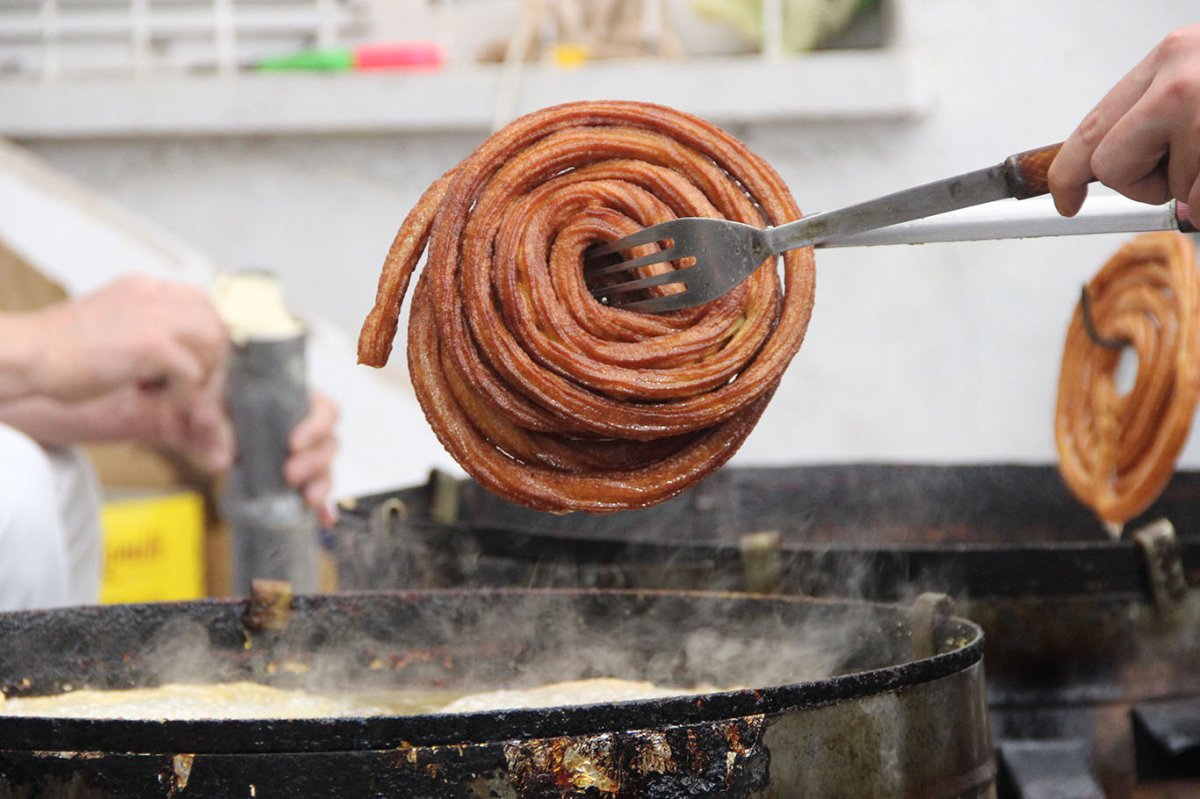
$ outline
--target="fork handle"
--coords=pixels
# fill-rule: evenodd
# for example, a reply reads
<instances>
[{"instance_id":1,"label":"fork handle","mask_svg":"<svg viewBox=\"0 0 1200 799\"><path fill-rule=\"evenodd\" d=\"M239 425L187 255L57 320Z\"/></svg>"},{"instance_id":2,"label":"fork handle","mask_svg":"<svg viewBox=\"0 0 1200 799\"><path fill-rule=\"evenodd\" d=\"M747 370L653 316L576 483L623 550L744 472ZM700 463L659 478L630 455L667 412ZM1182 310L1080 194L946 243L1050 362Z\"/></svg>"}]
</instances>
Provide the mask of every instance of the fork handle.
<instances>
[{"instance_id":1,"label":"fork handle","mask_svg":"<svg viewBox=\"0 0 1200 799\"><path fill-rule=\"evenodd\" d=\"M1003 164L1003 174L1005 182L1013 197L1019 200L1049 194L1048 172L1051 164L1064 144L1060 142L1055 144L1022 152L1008 157Z\"/></svg>"}]
</instances>

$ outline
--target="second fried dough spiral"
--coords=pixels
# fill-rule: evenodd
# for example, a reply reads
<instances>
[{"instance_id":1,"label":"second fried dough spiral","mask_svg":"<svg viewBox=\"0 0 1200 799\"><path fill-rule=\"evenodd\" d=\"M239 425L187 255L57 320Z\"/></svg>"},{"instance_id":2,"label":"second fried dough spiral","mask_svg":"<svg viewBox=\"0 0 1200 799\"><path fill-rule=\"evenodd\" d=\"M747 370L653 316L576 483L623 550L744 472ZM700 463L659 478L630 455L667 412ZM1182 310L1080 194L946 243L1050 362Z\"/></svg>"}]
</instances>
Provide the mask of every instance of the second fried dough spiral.
<instances>
[{"instance_id":1,"label":"second fried dough spiral","mask_svg":"<svg viewBox=\"0 0 1200 799\"><path fill-rule=\"evenodd\" d=\"M762 268L733 292L701 308L656 317L604 306L589 296L581 270L586 248L668 219L689 216L722 217L758 225L779 224L801 216L784 183L768 165L730 135L703 120L660 106L623 102L586 102L548 108L517 120L485 141L472 155L432 185L403 223L386 260L375 304L360 333L359 361L378 366L387 361L403 296L422 250L429 254L413 295L408 336L408 364L419 402L442 444L473 478L502 496L538 509L604 511L650 505L680 492L724 463L746 439L803 340L813 303L814 269L811 249L787 252L782 271Z\"/></svg>"},{"instance_id":2,"label":"second fried dough spiral","mask_svg":"<svg viewBox=\"0 0 1200 799\"><path fill-rule=\"evenodd\" d=\"M1070 323L1064 349L1055 422L1055 436L1060 458L1060 471L1072 492L1106 522L1124 523L1144 510L1155 500L1173 473L1175 462L1187 439L1200 390L1200 287L1194 246L1187 236L1172 232L1139 235L1119 250L1094 277L1088 288L1093 323L1100 337L1126 342L1138 355L1137 377L1131 390L1122 395L1115 382L1122 351L1092 342L1085 329L1081 306Z\"/></svg>"}]
</instances>

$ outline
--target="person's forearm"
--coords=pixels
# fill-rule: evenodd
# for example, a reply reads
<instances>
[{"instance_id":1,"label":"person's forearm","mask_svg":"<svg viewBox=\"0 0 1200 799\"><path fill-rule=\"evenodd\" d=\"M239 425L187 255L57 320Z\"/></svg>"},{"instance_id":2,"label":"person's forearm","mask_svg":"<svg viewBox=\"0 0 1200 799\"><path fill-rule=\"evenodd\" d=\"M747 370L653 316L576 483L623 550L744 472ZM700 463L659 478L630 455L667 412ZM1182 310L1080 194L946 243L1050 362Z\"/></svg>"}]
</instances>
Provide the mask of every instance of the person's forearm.
<instances>
[{"instance_id":1,"label":"person's forearm","mask_svg":"<svg viewBox=\"0 0 1200 799\"><path fill-rule=\"evenodd\" d=\"M126 387L95 398L81 401L64 401L42 396L0 402L0 423L19 430L47 447L110 441L130 441L171 448L194 460L198 467L216 472L228 469L233 456L233 442L221 409L219 396L212 398L218 405L203 407L197 406L187 411L177 408L165 392L151 388Z\"/></svg>"},{"instance_id":2,"label":"person's forearm","mask_svg":"<svg viewBox=\"0 0 1200 799\"><path fill-rule=\"evenodd\" d=\"M45 359L33 314L11 313L0 315L0 401L23 398L44 392L46 388L41 370L41 362Z\"/></svg>"},{"instance_id":3,"label":"person's forearm","mask_svg":"<svg viewBox=\"0 0 1200 799\"><path fill-rule=\"evenodd\" d=\"M64 446L79 443L118 440L130 437L137 432L131 426L129 416L119 407L104 398L76 403L65 403L42 397L25 397L25 398L0 401L0 423L19 430L45 446Z\"/></svg>"}]
</instances>

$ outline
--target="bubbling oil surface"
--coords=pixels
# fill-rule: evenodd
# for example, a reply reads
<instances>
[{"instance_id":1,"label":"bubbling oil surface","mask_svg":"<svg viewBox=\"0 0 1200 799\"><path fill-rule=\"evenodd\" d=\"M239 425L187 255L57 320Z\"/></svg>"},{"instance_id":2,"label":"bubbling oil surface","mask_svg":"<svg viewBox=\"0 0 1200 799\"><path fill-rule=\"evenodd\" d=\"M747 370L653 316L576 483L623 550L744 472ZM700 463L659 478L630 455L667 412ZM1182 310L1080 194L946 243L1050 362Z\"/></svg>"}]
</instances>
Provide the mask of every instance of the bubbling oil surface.
<instances>
[{"instance_id":1,"label":"bubbling oil surface","mask_svg":"<svg viewBox=\"0 0 1200 799\"><path fill-rule=\"evenodd\" d=\"M596 678L546 684L532 688L474 692L400 688L326 694L303 690L279 688L248 681L208 684L167 684L163 686L117 690L81 689L54 695L4 698L0 694L0 716L25 716L124 720L285 719L418 715L436 713L462 713L521 708L538 708L649 699L713 690L709 688L684 689L613 678Z\"/></svg>"}]
</instances>

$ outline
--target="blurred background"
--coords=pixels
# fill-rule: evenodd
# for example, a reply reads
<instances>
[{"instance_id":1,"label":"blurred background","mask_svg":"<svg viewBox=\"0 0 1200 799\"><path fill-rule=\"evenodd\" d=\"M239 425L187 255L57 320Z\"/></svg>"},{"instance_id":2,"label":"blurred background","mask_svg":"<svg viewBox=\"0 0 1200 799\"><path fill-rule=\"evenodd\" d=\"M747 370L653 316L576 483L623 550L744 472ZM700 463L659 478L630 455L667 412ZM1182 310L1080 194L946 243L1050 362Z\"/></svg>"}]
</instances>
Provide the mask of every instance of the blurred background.
<instances>
[{"instance_id":1,"label":"blurred background","mask_svg":"<svg viewBox=\"0 0 1200 799\"><path fill-rule=\"evenodd\" d=\"M0 6L0 136L12 143L0 149L0 246L8 261L0 277L8 303L88 290L129 269L206 283L223 268L258 267L277 273L290 308L311 326L310 379L342 406L335 492L347 497L422 481L433 466L458 471L429 431L407 384L403 356L381 373L355 365L354 339L374 296L380 264L401 219L430 182L471 152L493 129L519 114L568 99L640 99L666 103L725 125L780 171L805 211L823 210L999 161L1011 153L1063 139L1111 85L1168 33L1197 19L1193 0L1159 0L1134 6L1120 0L998 0L985 4L938 0L6 0ZM815 312L804 346L736 464L795 464L852 461L1055 462L1052 421L1062 340L1081 287L1127 236L1069 238L820 251ZM101 470L109 484L151 482L124 455ZM1200 464L1200 443L1191 442L1182 462Z\"/></svg>"}]
</instances>

